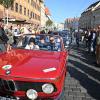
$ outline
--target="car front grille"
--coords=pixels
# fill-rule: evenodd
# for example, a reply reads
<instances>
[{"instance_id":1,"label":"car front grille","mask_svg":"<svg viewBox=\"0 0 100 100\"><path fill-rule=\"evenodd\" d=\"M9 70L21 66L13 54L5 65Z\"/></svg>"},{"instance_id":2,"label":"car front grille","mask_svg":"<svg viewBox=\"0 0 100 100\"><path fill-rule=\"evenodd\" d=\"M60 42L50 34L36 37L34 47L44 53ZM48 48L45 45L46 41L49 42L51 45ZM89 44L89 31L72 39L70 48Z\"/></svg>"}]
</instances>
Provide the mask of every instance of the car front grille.
<instances>
[{"instance_id":1,"label":"car front grille","mask_svg":"<svg viewBox=\"0 0 100 100\"><path fill-rule=\"evenodd\" d=\"M42 85L46 83L40 82L28 82L16 81L15 84L16 82L16 86L19 91L27 91L29 89L33 89L37 91L38 92L42 92Z\"/></svg>"},{"instance_id":2,"label":"car front grille","mask_svg":"<svg viewBox=\"0 0 100 100\"><path fill-rule=\"evenodd\" d=\"M42 85L46 83L44 82L30 82L18 81L6 80L0 79L0 88L2 91L2 88L8 91L14 92L15 91L27 91L29 89L33 89L37 91L38 92L43 92L42 89ZM55 87L54 90L55 93L57 90L58 89L54 86L56 85L52 85Z\"/></svg>"},{"instance_id":3,"label":"car front grille","mask_svg":"<svg viewBox=\"0 0 100 100\"><path fill-rule=\"evenodd\" d=\"M16 89L16 87L14 81L10 80L6 80L0 79L0 89L2 89L2 88L8 91L14 92Z\"/></svg>"}]
</instances>

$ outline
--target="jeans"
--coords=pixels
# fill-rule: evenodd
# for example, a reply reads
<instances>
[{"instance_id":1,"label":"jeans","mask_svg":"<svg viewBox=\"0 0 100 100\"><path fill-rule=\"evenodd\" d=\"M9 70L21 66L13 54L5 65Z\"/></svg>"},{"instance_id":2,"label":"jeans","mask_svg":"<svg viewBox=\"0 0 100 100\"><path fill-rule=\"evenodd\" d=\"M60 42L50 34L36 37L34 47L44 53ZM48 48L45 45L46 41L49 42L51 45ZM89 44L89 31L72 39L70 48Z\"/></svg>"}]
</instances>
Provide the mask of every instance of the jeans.
<instances>
[{"instance_id":1,"label":"jeans","mask_svg":"<svg viewBox=\"0 0 100 100\"><path fill-rule=\"evenodd\" d=\"M6 50L5 44L1 43L0 44L0 52L5 52Z\"/></svg>"}]
</instances>

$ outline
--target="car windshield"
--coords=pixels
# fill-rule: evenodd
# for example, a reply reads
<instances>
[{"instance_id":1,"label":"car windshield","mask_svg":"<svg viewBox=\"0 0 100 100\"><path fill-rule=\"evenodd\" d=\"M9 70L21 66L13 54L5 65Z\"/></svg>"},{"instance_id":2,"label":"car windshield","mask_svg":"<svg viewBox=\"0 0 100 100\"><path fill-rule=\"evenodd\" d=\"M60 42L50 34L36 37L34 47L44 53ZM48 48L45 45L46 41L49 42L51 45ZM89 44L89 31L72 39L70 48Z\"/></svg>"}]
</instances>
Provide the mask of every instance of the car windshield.
<instances>
[{"instance_id":1,"label":"car windshield","mask_svg":"<svg viewBox=\"0 0 100 100\"><path fill-rule=\"evenodd\" d=\"M61 51L62 50L61 43L61 37L59 36L55 36L44 34L46 35L40 35L29 34L25 35L22 37L19 36L18 39L18 43L16 47L18 48L30 50L39 50L54 51ZM19 39L22 38L24 39Z\"/></svg>"}]
</instances>

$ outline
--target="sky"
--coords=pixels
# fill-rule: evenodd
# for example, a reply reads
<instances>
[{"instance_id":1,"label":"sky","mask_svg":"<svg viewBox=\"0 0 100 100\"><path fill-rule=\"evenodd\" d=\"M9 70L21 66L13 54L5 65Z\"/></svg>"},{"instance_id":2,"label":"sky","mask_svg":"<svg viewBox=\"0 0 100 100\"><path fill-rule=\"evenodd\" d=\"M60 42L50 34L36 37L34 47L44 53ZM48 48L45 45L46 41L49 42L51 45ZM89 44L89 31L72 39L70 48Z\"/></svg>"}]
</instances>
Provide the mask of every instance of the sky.
<instances>
[{"instance_id":1,"label":"sky","mask_svg":"<svg viewBox=\"0 0 100 100\"><path fill-rule=\"evenodd\" d=\"M51 14L51 18L57 22L65 22L63 21L67 18L80 17L81 13L91 4L99 0L45 0L45 4L49 9Z\"/></svg>"}]
</instances>

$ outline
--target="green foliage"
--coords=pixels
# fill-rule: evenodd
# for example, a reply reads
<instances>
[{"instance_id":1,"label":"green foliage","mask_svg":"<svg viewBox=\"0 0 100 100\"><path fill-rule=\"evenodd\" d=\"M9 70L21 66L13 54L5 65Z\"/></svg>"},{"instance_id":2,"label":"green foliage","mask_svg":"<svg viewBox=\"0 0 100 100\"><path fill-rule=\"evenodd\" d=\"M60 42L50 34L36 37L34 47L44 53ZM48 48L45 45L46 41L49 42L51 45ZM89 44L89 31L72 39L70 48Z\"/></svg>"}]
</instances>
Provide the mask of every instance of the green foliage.
<instances>
[{"instance_id":1,"label":"green foliage","mask_svg":"<svg viewBox=\"0 0 100 100\"><path fill-rule=\"evenodd\" d=\"M0 4L3 4L3 0L0 0Z\"/></svg>"},{"instance_id":2,"label":"green foliage","mask_svg":"<svg viewBox=\"0 0 100 100\"><path fill-rule=\"evenodd\" d=\"M43 3L43 0L38 0L42 3Z\"/></svg>"},{"instance_id":3,"label":"green foliage","mask_svg":"<svg viewBox=\"0 0 100 100\"><path fill-rule=\"evenodd\" d=\"M53 22L49 19L48 21L47 19L46 26L52 26Z\"/></svg>"},{"instance_id":4,"label":"green foliage","mask_svg":"<svg viewBox=\"0 0 100 100\"><path fill-rule=\"evenodd\" d=\"M4 6L4 7L8 9L8 8L12 6L14 2L14 0L0 0L0 4Z\"/></svg>"}]
</instances>

